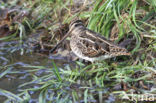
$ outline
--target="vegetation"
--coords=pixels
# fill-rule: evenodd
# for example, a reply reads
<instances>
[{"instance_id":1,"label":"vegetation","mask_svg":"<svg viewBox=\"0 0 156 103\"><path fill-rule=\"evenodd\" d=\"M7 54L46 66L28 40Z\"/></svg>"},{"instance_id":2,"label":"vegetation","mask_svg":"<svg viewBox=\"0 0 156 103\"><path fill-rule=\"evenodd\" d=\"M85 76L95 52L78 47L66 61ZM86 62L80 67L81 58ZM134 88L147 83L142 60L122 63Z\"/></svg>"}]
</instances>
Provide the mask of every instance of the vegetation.
<instances>
[{"instance_id":1,"label":"vegetation","mask_svg":"<svg viewBox=\"0 0 156 103\"><path fill-rule=\"evenodd\" d=\"M87 64L86 62L78 61L74 61L74 66L69 63L59 65L60 64L50 59L52 65L48 66L42 65L34 65L30 64L21 66L23 72L28 74L31 79L23 84L18 85L18 89L14 93L8 90L6 90L0 87L0 95L5 96L5 103L27 103L37 101L40 103L49 103L53 102L62 103L83 102L88 103L97 102L101 103L106 102L124 102L124 100L135 101L151 101L149 100L142 100L138 97L142 94L156 94L156 28L156 0L97 0L91 3L90 0L84 0L84 2L79 2L75 3L74 0L23 0L19 1L15 0L8 0L5 4L5 0L0 1L0 8L9 8L4 12L8 15L4 15L1 10L0 15L3 14L4 18L0 19L1 23L0 24L0 43L3 42L20 41L14 45L7 46L8 52L12 46L11 53L20 51L20 53L24 55L29 45L28 40L30 37L32 42L31 35L38 33L41 34L37 43L41 49L46 45L42 43L47 42L48 47L53 47L59 40L57 35L63 36L57 30L61 30L64 36L68 29L68 25L74 18L78 18L82 20L86 23L87 28L97 32L119 44L127 43L126 47L132 54L130 57L126 56L122 56L106 60L92 64ZM6 78L6 75L21 75L21 70L16 69L12 69L16 63L9 63L5 65L0 63L0 81ZM6 32L2 32L4 25L8 28ZM35 75L40 71L45 72L41 75ZM16 12L11 12L11 10L16 9L20 6ZM135 98L132 97L131 93L135 94ZM122 98L126 95L129 98ZM50 36L50 39L46 39ZM125 40L129 41L124 42Z\"/></svg>"}]
</instances>

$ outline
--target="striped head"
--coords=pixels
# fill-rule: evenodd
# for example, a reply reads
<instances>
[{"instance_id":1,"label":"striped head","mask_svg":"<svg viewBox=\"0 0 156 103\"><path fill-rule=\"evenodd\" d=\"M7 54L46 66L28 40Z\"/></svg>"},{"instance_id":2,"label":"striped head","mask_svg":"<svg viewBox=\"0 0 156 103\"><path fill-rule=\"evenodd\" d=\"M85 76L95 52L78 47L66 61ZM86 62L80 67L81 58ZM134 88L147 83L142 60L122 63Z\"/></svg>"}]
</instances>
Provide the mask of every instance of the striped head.
<instances>
[{"instance_id":1,"label":"striped head","mask_svg":"<svg viewBox=\"0 0 156 103\"><path fill-rule=\"evenodd\" d=\"M72 22L71 23L69 26L69 30L74 30L75 28L79 28L84 27L83 22L80 20L76 20Z\"/></svg>"}]
</instances>

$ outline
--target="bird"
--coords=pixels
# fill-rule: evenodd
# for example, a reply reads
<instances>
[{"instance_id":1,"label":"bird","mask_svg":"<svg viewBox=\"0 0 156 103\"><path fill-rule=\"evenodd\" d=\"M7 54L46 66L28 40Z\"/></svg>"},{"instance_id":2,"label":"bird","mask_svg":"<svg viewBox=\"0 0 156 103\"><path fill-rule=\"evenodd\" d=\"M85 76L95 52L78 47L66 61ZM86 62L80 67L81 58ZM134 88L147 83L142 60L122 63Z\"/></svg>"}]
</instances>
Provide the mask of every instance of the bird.
<instances>
[{"instance_id":1,"label":"bird","mask_svg":"<svg viewBox=\"0 0 156 103\"><path fill-rule=\"evenodd\" d=\"M52 53L68 36L71 36L70 43L70 47L73 53L80 58L91 62L94 63L92 62L101 61L110 58L123 55L130 55L130 53L125 48L118 45L106 38L100 34L86 28L81 20L76 20L72 22L71 23L69 26L69 30L65 36L64 36L62 40L60 40L56 46L50 51Z\"/></svg>"}]
</instances>

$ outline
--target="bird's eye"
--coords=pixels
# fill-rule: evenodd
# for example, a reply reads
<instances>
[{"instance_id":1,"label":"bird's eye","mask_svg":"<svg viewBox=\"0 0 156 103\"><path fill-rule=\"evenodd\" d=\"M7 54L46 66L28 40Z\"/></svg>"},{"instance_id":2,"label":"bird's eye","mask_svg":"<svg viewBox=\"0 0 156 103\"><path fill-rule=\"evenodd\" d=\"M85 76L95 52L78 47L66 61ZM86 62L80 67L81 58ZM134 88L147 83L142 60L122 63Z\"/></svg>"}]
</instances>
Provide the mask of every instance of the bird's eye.
<instances>
[{"instance_id":1,"label":"bird's eye","mask_svg":"<svg viewBox=\"0 0 156 103\"><path fill-rule=\"evenodd\" d=\"M79 26L79 24L75 24L75 27Z\"/></svg>"}]
</instances>

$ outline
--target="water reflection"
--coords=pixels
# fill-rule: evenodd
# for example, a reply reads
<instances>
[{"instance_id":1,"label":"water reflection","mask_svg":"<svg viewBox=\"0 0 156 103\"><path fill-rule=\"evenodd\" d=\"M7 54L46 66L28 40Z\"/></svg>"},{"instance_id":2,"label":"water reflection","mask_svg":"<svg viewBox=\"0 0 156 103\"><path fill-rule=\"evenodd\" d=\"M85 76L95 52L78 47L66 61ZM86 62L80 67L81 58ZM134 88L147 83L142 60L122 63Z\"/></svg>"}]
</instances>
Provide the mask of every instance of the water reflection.
<instances>
[{"instance_id":1,"label":"water reflection","mask_svg":"<svg viewBox=\"0 0 156 103\"><path fill-rule=\"evenodd\" d=\"M48 86L47 87L49 88L47 92L47 95L45 96L47 101L58 101L57 99L67 98L70 101L72 101L75 95L77 98L76 102L79 103L85 103L84 98L85 92L88 92L88 95L91 95L90 97L88 96L87 101L93 103L101 102L97 100L100 100L105 99L106 103L116 102L114 96L110 94L109 95L110 88L101 88L96 85L96 83L94 87L93 86L89 86L85 85L92 81L86 81L86 79L81 78L78 80L72 81L72 79L71 80L66 80L66 75L71 75L71 79L72 78L74 78L74 74L70 73L71 72L77 69L77 73L79 73L80 69L79 70L80 66L78 65L72 64L75 62L70 62L64 58L57 57L51 56L50 57L38 54L37 53L27 52L22 55L20 55L20 47L19 47L15 45L19 42L14 41L16 42L8 42L0 43L0 89L6 90L12 93L17 94L18 94L24 91L25 89L31 97L31 98L28 103L36 103L38 102L38 98L41 92L40 90L36 91L34 91L44 86L45 86L44 83L47 82L46 86L47 85L49 81L50 82ZM65 71L64 75L60 74L61 78L64 78L62 82L59 82L57 76L53 73L54 71L52 63L52 59L56 59L54 61L59 68L61 72ZM0 91L0 103L5 101L7 99ZM38 68L28 67L30 66L38 66ZM99 99L100 94L104 96ZM27 90L29 88L34 89L32 90ZM25 94L19 97L24 97ZM31 50L26 49L30 52ZM11 103L11 101L6 102ZM16 48L16 51L13 50ZM121 102L118 99L119 103ZM61 97L58 96L61 95Z\"/></svg>"},{"instance_id":2,"label":"water reflection","mask_svg":"<svg viewBox=\"0 0 156 103\"><path fill-rule=\"evenodd\" d=\"M0 80L0 89L6 90L11 92L15 94L20 93L20 92L22 89L23 88L27 88L36 86L37 89L37 85L29 85L25 87L19 86L27 82L30 82L34 78L33 75L40 76L49 74L50 72L49 73L45 67L45 69L41 69L33 73L34 72L28 72L28 70L32 70L31 68L27 68L25 67L30 65L37 66L44 66L48 68L48 67L52 67L52 60L47 57L48 56L43 56L33 53L29 52L22 55L20 55L20 47L15 45L19 42L16 41L12 41L14 42L6 42L0 43ZM65 63L65 59L63 62L63 60L59 62L57 60L54 62L57 62L57 65L61 66ZM5 102L3 101L7 98L0 94L0 102ZM31 99L30 103L35 101L37 99ZM33 92L29 94L33 94L35 92L31 91ZM16 48L16 51L13 50ZM5 73L7 74L4 74Z\"/></svg>"}]
</instances>

